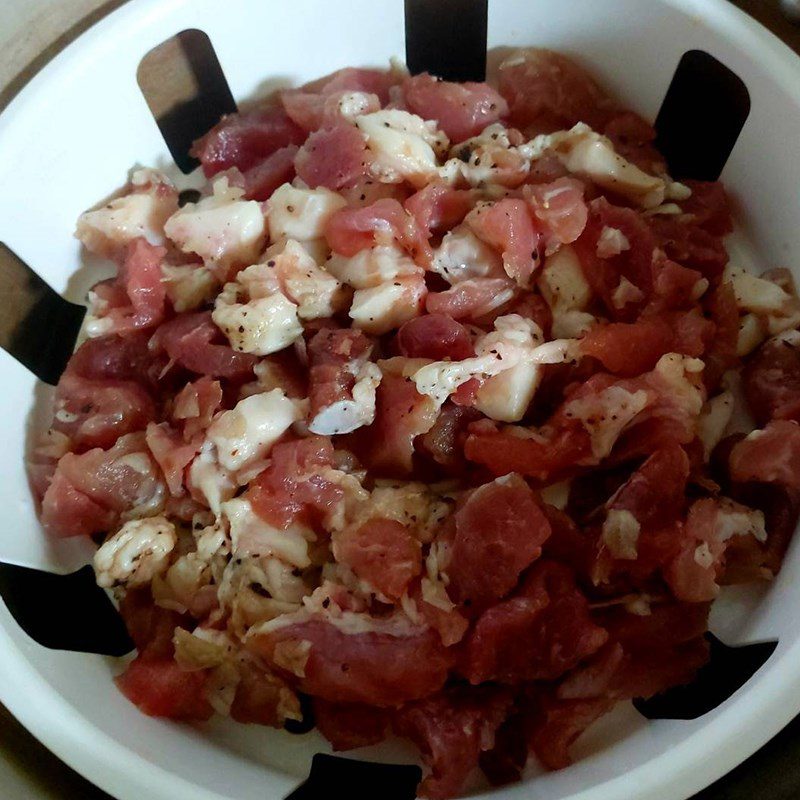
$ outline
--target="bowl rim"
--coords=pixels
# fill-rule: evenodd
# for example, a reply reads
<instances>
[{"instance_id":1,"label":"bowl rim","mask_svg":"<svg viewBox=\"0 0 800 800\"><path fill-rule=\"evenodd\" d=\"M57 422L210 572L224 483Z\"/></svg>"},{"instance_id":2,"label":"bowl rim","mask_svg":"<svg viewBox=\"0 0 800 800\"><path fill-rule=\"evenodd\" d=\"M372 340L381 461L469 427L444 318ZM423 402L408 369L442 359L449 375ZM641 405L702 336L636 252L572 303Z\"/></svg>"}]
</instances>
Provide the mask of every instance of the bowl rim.
<instances>
[{"instance_id":1,"label":"bowl rim","mask_svg":"<svg viewBox=\"0 0 800 800\"><path fill-rule=\"evenodd\" d=\"M781 730L800 712L800 639L793 647L783 650L749 681L747 691L730 697L711 721L671 750L655 756L635 768L572 795L569 800L663 800L667 786L670 799L679 800L701 790L745 760ZM144 796L162 800L226 800L226 796L198 785L151 762L122 745L85 718L79 710L49 684L31 664L21 645L0 625L0 701L48 749L97 786L122 800L137 800ZM9 134L15 118L26 113L46 86L66 81L103 53L122 31L129 38L161 17L170 15L189 5L191 0L129 0L83 32L28 81L0 114L0 145ZM662 4L701 21L741 50L757 51L762 68L800 105L800 59L795 52L753 18L726 0L657 0ZM492 797L513 800L530 797L527 782L492 792ZM287 793L295 784L293 777L274 774L274 780L285 783Z\"/></svg>"}]
</instances>

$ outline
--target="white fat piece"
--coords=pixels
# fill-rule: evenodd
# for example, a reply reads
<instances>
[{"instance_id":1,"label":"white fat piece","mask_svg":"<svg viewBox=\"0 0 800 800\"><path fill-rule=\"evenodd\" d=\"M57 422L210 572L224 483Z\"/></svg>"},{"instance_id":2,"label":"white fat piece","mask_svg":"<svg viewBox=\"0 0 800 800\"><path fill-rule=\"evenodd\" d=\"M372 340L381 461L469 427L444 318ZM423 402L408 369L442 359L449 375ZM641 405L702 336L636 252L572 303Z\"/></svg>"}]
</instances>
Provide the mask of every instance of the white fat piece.
<instances>
[{"instance_id":1,"label":"white fat piece","mask_svg":"<svg viewBox=\"0 0 800 800\"><path fill-rule=\"evenodd\" d=\"M219 298L212 316L213 322L224 332L234 350L263 356L283 350L301 336L302 328L297 316L297 306L280 293L277 292L269 297L256 299L244 304L229 303L221 302Z\"/></svg>"},{"instance_id":2,"label":"white fat piece","mask_svg":"<svg viewBox=\"0 0 800 800\"><path fill-rule=\"evenodd\" d=\"M427 292L423 277L414 276L390 281L371 288L359 289L355 291L349 314L354 327L373 335L382 335L398 327L407 321L416 317L421 313L423 300Z\"/></svg>"},{"instance_id":3,"label":"white fat piece","mask_svg":"<svg viewBox=\"0 0 800 800\"><path fill-rule=\"evenodd\" d=\"M734 398L731 392L725 391L709 400L705 403L697 420L697 434L704 448L705 461L709 460L711 453L724 436L733 414L734 408Z\"/></svg>"},{"instance_id":4,"label":"white fat piece","mask_svg":"<svg viewBox=\"0 0 800 800\"><path fill-rule=\"evenodd\" d=\"M542 376L541 364L522 362L499 374L485 380L477 391L473 405L479 411L489 418L501 422L511 423L520 421L525 414L541 382Z\"/></svg>"},{"instance_id":5,"label":"white fat piece","mask_svg":"<svg viewBox=\"0 0 800 800\"><path fill-rule=\"evenodd\" d=\"M739 322L739 328L737 338L737 356L744 357L753 352L767 337L767 332L763 317L753 313L748 313L740 317Z\"/></svg>"},{"instance_id":6,"label":"white fat piece","mask_svg":"<svg viewBox=\"0 0 800 800\"><path fill-rule=\"evenodd\" d=\"M548 486L544 487L540 490L542 501L562 511L566 509L569 499L571 484L571 480L564 480Z\"/></svg>"},{"instance_id":7,"label":"white fat piece","mask_svg":"<svg viewBox=\"0 0 800 800\"><path fill-rule=\"evenodd\" d=\"M657 363L654 372L666 385L671 400L680 405L689 417L696 417L700 414L704 401L704 391L695 384L687 376L702 372L705 366L702 360L685 356L675 353L668 353L661 357Z\"/></svg>"},{"instance_id":8,"label":"white fat piece","mask_svg":"<svg viewBox=\"0 0 800 800\"><path fill-rule=\"evenodd\" d=\"M350 91L328 97L325 102L325 111L326 115L336 114L344 120L352 124L355 123L357 117L379 110L381 105L378 96L371 93L356 91Z\"/></svg>"},{"instance_id":9,"label":"white fat piece","mask_svg":"<svg viewBox=\"0 0 800 800\"><path fill-rule=\"evenodd\" d=\"M99 208L85 212L79 217L76 228L76 237L93 253L108 257L136 238L144 238L152 245L164 245L164 224L178 210L177 193L173 185L165 175L153 170L137 170L131 177L132 192L112 200Z\"/></svg>"},{"instance_id":10,"label":"white fat piece","mask_svg":"<svg viewBox=\"0 0 800 800\"><path fill-rule=\"evenodd\" d=\"M357 117L355 121L358 128L364 135L373 157L370 167L371 173L382 183L399 183L406 180L420 189L438 173L437 153L445 152L449 144L447 137L436 129L435 123L423 119L406 111L394 109L387 109Z\"/></svg>"},{"instance_id":11,"label":"white fat piece","mask_svg":"<svg viewBox=\"0 0 800 800\"><path fill-rule=\"evenodd\" d=\"M505 277L502 258L498 252L478 238L467 226L461 225L445 234L440 245L434 252L431 269L453 285L469 279L492 277Z\"/></svg>"},{"instance_id":12,"label":"white fat piece","mask_svg":"<svg viewBox=\"0 0 800 800\"><path fill-rule=\"evenodd\" d=\"M320 410L309 423L308 427L311 432L322 435L332 435L349 433L363 426L371 425L375 417L376 390L382 378L382 373L375 363L367 361L353 364L357 369L355 381L350 398L344 398Z\"/></svg>"},{"instance_id":13,"label":"white fat piece","mask_svg":"<svg viewBox=\"0 0 800 800\"><path fill-rule=\"evenodd\" d=\"M453 184L463 181L474 187L497 186L502 188L504 182L511 186L517 186L529 171L531 161L510 143L507 129L500 123L494 123L486 128L477 136L459 143L451 149L448 160L439 169L439 175L446 183Z\"/></svg>"},{"instance_id":14,"label":"white fat piece","mask_svg":"<svg viewBox=\"0 0 800 800\"><path fill-rule=\"evenodd\" d=\"M555 341L544 343L541 330L535 322L517 315L513 314L497 318L494 331L482 337L476 344L476 356L456 362L444 361L433 362L424 366L411 375L419 393L427 395L440 405L463 384L473 378L485 379L496 376L521 364L536 365L550 363L561 363L571 358L575 343L566 341ZM491 392L488 392L485 401L488 409L492 403Z\"/></svg>"},{"instance_id":15,"label":"white fat piece","mask_svg":"<svg viewBox=\"0 0 800 800\"><path fill-rule=\"evenodd\" d=\"M332 215L346 205L346 201L338 194L326 188L308 189L296 188L286 182L272 193L266 205L266 216L269 227L270 237L273 242L283 239L293 239L302 241L318 239L324 236L325 226Z\"/></svg>"},{"instance_id":16,"label":"white fat piece","mask_svg":"<svg viewBox=\"0 0 800 800\"><path fill-rule=\"evenodd\" d=\"M607 259L615 256L630 249L630 243L628 239L621 230L608 226L604 226L599 237L596 248L596 253L599 258Z\"/></svg>"},{"instance_id":17,"label":"white fat piece","mask_svg":"<svg viewBox=\"0 0 800 800\"><path fill-rule=\"evenodd\" d=\"M423 270L400 248L392 243L365 249L350 258L334 253L327 261L325 267L327 272L342 282L358 290L372 288L398 279L422 276Z\"/></svg>"},{"instance_id":18,"label":"white fat piece","mask_svg":"<svg viewBox=\"0 0 800 800\"><path fill-rule=\"evenodd\" d=\"M622 276L617 286L614 290L611 296L611 300L613 307L620 310L630 303L637 303L644 299L644 293L624 276Z\"/></svg>"},{"instance_id":19,"label":"white fat piece","mask_svg":"<svg viewBox=\"0 0 800 800\"><path fill-rule=\"evenodd\" d=\"M167 221L164 227L165 233L183 252L196 254L202 258L207 266L225 269L234 264L250 264L257 258L265 239L265 221L259 202L243 200L244 189L229 186L228 177L221 177L212 182L213 194L195 203L188 203L173 214Z\"/></svg>"},{"instance_id":20,"label":"white fat piece","mask_svg":"<svg viewBox=\"0 0 800 800\"><path fill-rule=\"evenodd\" d=\"M283 294L291 301L297 305L297 316L302 320L310 320L329 317L346 307L348 293L339 280L317 264L300 242L290 239L285 242L281 252L273 254L267 262L275 271Z\"/></svg>"},{"instance_id":21,"label":"white fat piece","mask_svg":"<svg viewBox=\"0 0 800 800\"><path fill-rule=\"evenodd\" d=\"M148 518L132 520L127 522L99 548L94 557L93 563L98 585L105 588L120 586L134 587L149 583L154 577L166 571L169 564L170 556L177 543L176 527L162 515Z\"/></svg>"},{"instance_id":22,"label":"white fat piece","mask_svg":"<svg viewBox=\"0 0 800 800\"><path fill-rule=\"evenodd\" d=\"M714 538L723 543L735 535L742 536L752 535L758 541L764 543L767 539L764 513L735 502L727 498L721 498L719 508L714 527Z\"/></svg>"},{"instance_id":23,"label":"white fat piece","mask_svg":"<svg viewBox=\"0 0 800 800\"><path fill-rule=\"evenodd\" d=\"M298 318L298 306L283 294L275 269L265 264L255 264L239 273L235 282L227 283L217 298L212 316L213 321L224 333L235 350L265 356L283 349L291 344L302 335L303 330Z\"/></svg>"},{"instance_id":24,"label":"white fat piece","mask_svg":"<svg viewBox=\"0 0 800 800\"><path fill-rule=\"evenodd\" d=\"M215 515L219 514L222 502L232 497L235 493L237 485L229 471L221 466L216 456L216 449L213 443L207 441L203 445L199 454L193 461L189 469L189 486L205 500L208 506Z\"/></svg>"},{"instance_id":25,"label":"white fat piece","mask_svg":"<svg viewBox=\"0 0 800 800\"><path fill-rule=\"evenodd\" d=\"M254 395L241 400L232 410L223 412L215 418L207 433L207 440L216 446L218 461L225 469L235 472L266 456L273 445L301 416L299 406L286 396L280 388Z\"/></svg>"},{"instance_id":26,"label":"white fat piece","mask_svg":"<svg viewBox=\"0 0 800 800\"><path fill-rule=\"evenodd\" d=\"M764 279L752 274L741 268L728 264L723 275L723 280L731 283L739 309L759 315L772 315L780 317L785 316L796 310L794 298L776 283Z\"/></svg>"},{"instance_id":27,"label":"white fat piece","mask_svg":"<svg viewBox=\"0 0 800 800\"><path fill-rule=\"evenodd\" d=\"M567 416L578 419L590 436L594 459L599 461L607 456L621 433L646 406L648 402L647 391L641 390L632 393L619 386L612 386L596 394L575 399L567 403L564 410Z\"/></svg>"},{"instance_id":28,"label":"white fat piece","mask_svg":"<svg viewBox=\"0 0 800 800\"><path fill-rule=\"evenodd\" d=\"M162 281L165 285L166 293L176 312L181 313L199 308L214 297L219 284L212 272L204 266L196 265L172 265L164 263L162 267Z\"/></svg>"},{"instance_id":29,"label":"white fat piece","mask_svg":"<svg viewBox=\"0 0 800 800\"><path fill-rule=\"evenodd\" d=\"M614 558L626 560L634 560L638 557L637 546L640 529L640 524L629 510L619 509L610 509L607 513L602 529L601 538L608 551Z\"/></svg>"},{"instance_id":30,"label":"white fat piece","mask_svg":"<svg viewBox=\"0 0 800 800\"><path fill-rule=\"evenodd\" d=\"M564 246L546 258L537 282L540 292L550 307L553 317L552 333L555 338L578 338L595 323L596 318L585 310L592 298L591 287L587 281L575 250L570 246Z\"/></svg>"},{"instance_id":31,"label":"white fat piece","mask_svg":"<svg viewBox=\"0 0 800 800\"><path fill-rule=\"evenodd\" d=\"M591 288L584 275L583 269L574 248L568 245L561 248L555 253L547 257L537 282L544 298L554 312L585 309L591 300L592 294Z\"/></svg>"},{"instance_id":32,"label":"white fat piece","mask_svg":"<svg viewBox=\"0 0 800 800\"><path fill-rule=\"evenodd\" d=\"M352 524L358 526L374 518L392 519L415 531L415 537L424 542L431 542L444 519L451 513L452 505L445 500L428 485L416 482L404 482L378 481L366 500L355 507L353 514Z\"/></svg>"},{"instance_id":33,"label":"white fat piece","mask_svg":"<svg viewBox=\"0 0 800 800\"><path fill-rule=\"evenodd\" d=\"M603 188L621 195L646 209L658 207L665 201L666 184L663 179L646 173L615 152L611 139L597 133L584 123L578 123L571 130L541 135L517 149L532 161L546 154L555 154L570 172L587 178Z\"/></svg>"},{"instance_id":34,"label":"white fat piece","mask_svg":"<svg viewBox=\"0 0 800 800\"><path fill-rule=\"evenodd\" d=\"M232 547L232 554L236 557L250 556L257 557L274 557L298 568L309 567L308 542L314 538L311 530L299 525L294 525L287 529L275 528L255 513L249 501L242 498L234 498L222 504L222 517L229 522Z\"/></svg>"}]
</instances>

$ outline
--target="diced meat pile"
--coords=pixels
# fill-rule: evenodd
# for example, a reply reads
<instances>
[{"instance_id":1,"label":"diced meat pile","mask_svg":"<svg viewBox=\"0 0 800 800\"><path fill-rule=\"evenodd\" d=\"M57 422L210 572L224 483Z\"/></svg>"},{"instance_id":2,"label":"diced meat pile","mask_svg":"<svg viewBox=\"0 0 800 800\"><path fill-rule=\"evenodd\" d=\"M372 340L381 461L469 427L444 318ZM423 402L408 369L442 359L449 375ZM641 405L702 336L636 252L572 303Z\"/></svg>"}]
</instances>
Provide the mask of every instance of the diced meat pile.
<instances>
[{"instance_id":1,"label":"diced meat pile","mask_svg":"<svg viewBox=\"0 0 800 800\"><path fill-rule=\"evenodd\" d=\"M614 704L688 682L707 660L707 612L722 584L770 578L777 573L800 511L800 308L788 270L753 275L729 262L723 239L733 226L722 185L669 178L649 123L623 108L574 62L547 50L516 51L500 68L497 85L452 83L391 71L348 69L278 96L263 108L224 118L193 147L209 182L197 201L179 205L177 189L157 171L137 170L125 194L80 218L77 234L89 251L116 261L117 275L92 289L86 334L57 387L53 424L31 456L30 472L45 527L55 536L95 536L97 582L116 591L139 654L117 681L121 690L147 714L190 721L225 713L240 722L278 726L311 713L336 750L373 744L393 732L417 744L428 770L419 792L434 799L462 793L479 766L493 782L513 781L531 755L552 770L568 765L573 741Z\"/></svg>"}]
</instances>

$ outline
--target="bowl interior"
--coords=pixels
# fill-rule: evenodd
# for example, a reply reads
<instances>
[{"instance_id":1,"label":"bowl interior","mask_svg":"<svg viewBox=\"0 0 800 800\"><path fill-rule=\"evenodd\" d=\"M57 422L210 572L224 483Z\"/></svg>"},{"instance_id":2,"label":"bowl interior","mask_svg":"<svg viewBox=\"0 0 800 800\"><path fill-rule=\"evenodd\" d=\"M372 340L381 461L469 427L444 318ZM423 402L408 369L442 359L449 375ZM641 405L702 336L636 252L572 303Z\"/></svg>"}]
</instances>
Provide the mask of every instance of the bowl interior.
<instances>
[{"instance_id":1,"label":"bowl interior","mask_svg":"<svg viewBox=\"0 0 800 800\"><path fill-rule=\"evenodd\" d=\"M180 30L195 27L208 33L237 99L264 95L277 87L297 84L347 65L381 66L404 53L402 1L349 0L345 8L316 0L294 0L293 4L247 0L225 5L211 0L134 0L82 37L35 79L0 119L0 186L0 238L68 298L80 303L103 265L85 258L72 234L78 213L119 188L132 164L168 167L172 162L136 83L136 68L145 52ZM489 0L489 48L539 44L576 55L631 108L654 118L680 57L688 49L705 49L737 73L750 90L753 109L722 176L736 198L739 229L729 242L733 261L758 270L786 265L800 278L800 229L796 222L800 164L795 152L800 136L800 63L776 41L721 0L585 0L555 1ZM330 750L315 732L304 737L219 720L197 729L150 719L139 714L116 690L111 679L121 665L111 658L42 649L21 632L5 608L0 606L0 698L41 739L76 768L121 798L256 798L284 796L307 775L312 754ZM715 710L697 720L648 722L630 706L618 708L581 738L575 767L494 792L495 797L591 798L601 800L685 796L727 770L765 741L800 710L795 689L800 681L800 617L800 556L793 546L774 585L727 590L714 609L711 628L729 644L778 639L777 652L747 685ZM39 425L51 391L4 353L0 353L0 405L5 435L0 499L8 521L0 532L0 560L66 572L87 561L86 542L48 542L38 525L24 474L23 455L30 430ZM413 759L412 750L392 743L353 756L402 763Z\"/></svg>"}]
</instances>

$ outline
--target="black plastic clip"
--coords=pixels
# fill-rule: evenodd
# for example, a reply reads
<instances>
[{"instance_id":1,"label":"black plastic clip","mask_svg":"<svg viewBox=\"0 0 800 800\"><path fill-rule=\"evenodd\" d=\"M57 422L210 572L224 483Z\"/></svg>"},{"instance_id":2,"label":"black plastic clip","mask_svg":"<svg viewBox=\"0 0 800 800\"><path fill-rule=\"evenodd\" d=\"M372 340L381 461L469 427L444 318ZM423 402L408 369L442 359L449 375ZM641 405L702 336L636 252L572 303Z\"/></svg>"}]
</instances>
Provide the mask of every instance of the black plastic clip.
<instances>
[{"instance_id":1,"label":"black plastic clip","mask_svg":"<svg viewBox=\"0 0 800 800\"><path fill-rule=\"evenodd\" d=\"M0 300L2 307L0 318L0 346L43 381L53 385L57 383L73 351L87 308L67 301L55 291L4 243L0 242Z\"/></svg>"},{"instance_id":2,"label":"black plastic clip","mask_svg":"<svg viewBox=\"0 0 800 800\"><path fill-rule=\"evenodd\" d=\"M405 0L405 30L407 66L412 74L427 72L449 81L484 81L486 72L488 0Z\"/></svg>"},{"instance_id":3,"label":"black plastic clip","mask_svg":"<svg viewBox=\"0 0 800 800\"><path fill-rule=\"evenodd\" d=\"M189 153L193 142L213 127L223 116L237 111L237 106L208 35L198 29L189 29L179 33L152 49L142 58L137 71L137 81L175 163L185 174L193 171L200 162Z\"/></svg>"},{"instance_id":4,"label":"black plastic clip","mask_svg":"<svg viewBox=\"0 0 800 800\"><path fill-rule=\"evenodd\" d=\"M656 146L666 159L671 175L676 179L693 179L711 181L718 179L737 141L750 112L750 96L744 82L730 69L708 53L693 49L683 55L674 74L655 123L657 133Z\"/></svg>"}]
</instances>

